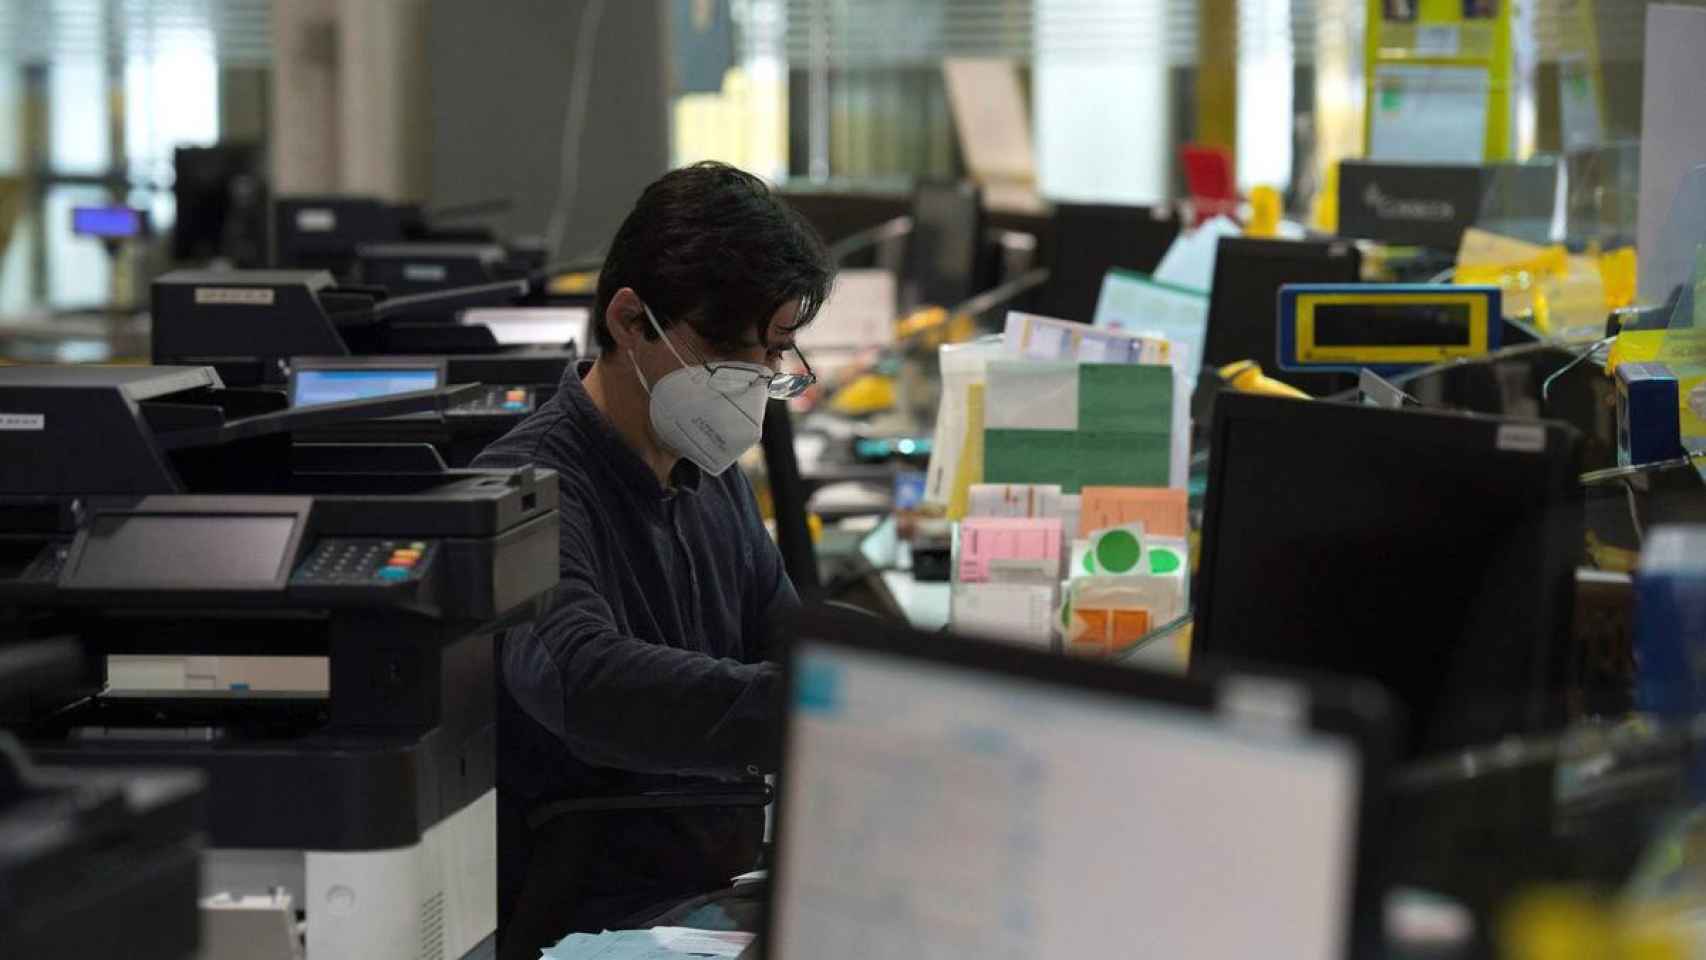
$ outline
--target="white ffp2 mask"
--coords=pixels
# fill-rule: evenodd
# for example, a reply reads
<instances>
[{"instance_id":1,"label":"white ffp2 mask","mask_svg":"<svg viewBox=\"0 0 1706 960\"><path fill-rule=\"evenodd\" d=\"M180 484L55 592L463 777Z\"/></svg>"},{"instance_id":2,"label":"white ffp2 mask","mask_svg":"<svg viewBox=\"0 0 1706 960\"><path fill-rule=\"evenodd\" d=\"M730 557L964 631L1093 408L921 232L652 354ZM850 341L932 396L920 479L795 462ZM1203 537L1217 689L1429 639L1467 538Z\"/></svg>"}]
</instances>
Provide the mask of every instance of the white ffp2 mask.
<instances>
[{"instance_id":1,"label":"white ffp2 mask","mask_svg":"<svg viewBox=\"0 0 1706 960\"><path fill-rule=\"evenodd\" d=\"M649 394L649 417L657 438L666 448L713 475L721 475L748 449L761 440L763 419L768 398L768 370L761 365L736 362L718 363L718 368L753 373L752 383L731 392L712 385L712 372L702 364L687 364L671 343L649 308L644 307L649 321L682 367L661 377L655 384L647 385L631 350L629 355L639 381Z\"/></svg>"}]
</instances>

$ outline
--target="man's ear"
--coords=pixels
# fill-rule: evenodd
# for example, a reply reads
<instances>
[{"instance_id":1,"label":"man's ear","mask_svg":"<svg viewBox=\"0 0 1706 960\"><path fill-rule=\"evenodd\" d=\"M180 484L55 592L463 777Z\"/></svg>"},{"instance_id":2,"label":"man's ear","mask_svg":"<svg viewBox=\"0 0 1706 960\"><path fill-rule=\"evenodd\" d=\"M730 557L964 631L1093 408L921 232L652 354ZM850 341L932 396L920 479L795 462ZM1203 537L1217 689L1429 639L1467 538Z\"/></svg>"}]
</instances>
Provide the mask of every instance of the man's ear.
<instances>
[{"instance_id":1,"label":"man's ear","mask_svg":"<svg viewBox=\"0 0 1706 960\"><path fill-rule=\"evenodd\" d=\"M631 288L623 287L614 294L606 310L604 319L606 327L617 344L619 351L629 351L645 341L649 323L646 317L643 303Z\"/></svg>"}]
</instances>

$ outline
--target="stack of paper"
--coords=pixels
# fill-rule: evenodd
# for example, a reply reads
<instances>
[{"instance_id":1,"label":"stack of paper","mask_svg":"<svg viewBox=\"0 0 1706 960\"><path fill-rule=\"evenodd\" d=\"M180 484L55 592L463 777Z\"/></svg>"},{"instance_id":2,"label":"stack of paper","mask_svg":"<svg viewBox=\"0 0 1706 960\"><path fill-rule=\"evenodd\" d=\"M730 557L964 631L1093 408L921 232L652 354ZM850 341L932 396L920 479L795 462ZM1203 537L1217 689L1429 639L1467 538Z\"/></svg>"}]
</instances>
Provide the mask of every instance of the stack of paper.
<instances>
[{"instance_id":1,"label":"stack of paper","mask_svg":"<svg viewBox=\"0 0 1706 960\"><path fill-rule=\"evenodd\" d=\"M1170 362L1170 344L1163 336L1148 336L1124 330L1094 328L1082 323L1010 310L1006 318L1003 340L1006 352L1011 357L1042 361L1070 361L1104 363L1133 363L1160 364Z\"/></svg>"},{"instance_id":2,"label":"stack of paper","mask_svg":"<svg viewBox=\"0 0 1706 960\"><path fill-rule=\"evenodd\" d=\"M702 930L674 927L660 927L647 930L609 931L599 934L572 934L542 952L540 960L679 960L684 957L738 957L754 939L751 933Z\"/></svg>"}]
</instances>

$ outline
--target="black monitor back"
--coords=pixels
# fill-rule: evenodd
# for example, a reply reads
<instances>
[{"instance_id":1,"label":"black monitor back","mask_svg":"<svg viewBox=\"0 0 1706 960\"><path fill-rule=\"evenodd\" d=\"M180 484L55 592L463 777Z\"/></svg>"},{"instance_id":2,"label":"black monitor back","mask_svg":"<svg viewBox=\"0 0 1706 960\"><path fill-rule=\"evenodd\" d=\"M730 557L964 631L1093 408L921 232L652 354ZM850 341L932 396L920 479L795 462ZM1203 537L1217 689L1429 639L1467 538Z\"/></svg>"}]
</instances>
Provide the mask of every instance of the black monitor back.
<instances>
[{"instance_id":1,"label":"black monitor back","mask_svg":"<svg viewBox=\"0 0 1706 960\"><path fill-rule=\"evenodd\" d=\"M977 275L984 225L980 188L971 182L935 183L919 183L915 193L912 212L913 228L908 244L906 275L903 279L903 302L911 306L932 305L950 307L960 304L978 292Z\"/></svg>"},{"instance_id":2,"label":"black monitor back","mask_svg":"<svg viewBox=\"0 0 1706 960\"><path fill-rule=\"evenodd\" d=\"M505 272L505 250L500 246L488 243L413 242L409 243L363 244L357 248L358 272L362 283L382 287L392 296L404 296L479 285L502 279Z\"/></svg>"},{"instance_id":3,"label":"black monitor back","mask_svg":"<svg viewBox=\"0 0 1706 960\"><path fill-rule=\"evenodd\" d=\"M1410 714L1410 756L1550 727L1563 720L1563 696L1573 668L1569 648L1575 569L1582 546L1581 436L1566 424L1227 394L1216 405L1192 653L1372 678L1387 687Z\"/></svg>"},{"instance_id":4,"label":"black monitor back","mask_svg":"<svg viewBox=\"0 0 1706 960\"><path fill-rule=\"evenodd\" d=\"M357 248L360 244L402 242L411 213L408 208L386 203L374 197L333 196L288 196L276 198L272 208L271 243L271 266L288 269L327 270L342 280L352 277L356 266Z\"/></svg>"},{"instance_id":5,"label":"black monitor back","mask_svg":"<svg viewBox=\"0 0 1706 960\"><path fill-rule=\"evenodd\" d=\"M1050 278L1042 293L1037 309L1045 315L1088 323L1092 321L1103 278L1114 267L1152 274L1179 233L1179 221L1165 208L1133 205L1055 204L1053 252L1049 262Z\"/></svg>"},{"instance_id":6,"label":"black monitor back","mask_svg":"<svg viewBox=\"0 0 1706 960\"><path fill-rule=\"evenodd\" d=\"M262 172L264 153L257 143L229 142L204 147L181 146L174 149L174 192L176 215L172 236L172 256L175 261L203 261L224 257L243 267L260 266L266 255L267 194Z\"/></svg>"},{"instance_id":7,"label":"black monitor back","mask_svg":"<svg viewBox=\"0 0 1706 960\"><path fill-rule=\"evenodd\" d=\"M1300 241L1228 237L1220 239L1214 269L1204 349L1205 365L1214 368L1245 359L1257 360L1266 374L1319 397L1355 387L1353 375L1332 373L1297 373L1279 370L1277 341L1279 288L1288 283L1352 283L1360 281L1361 257L1355 245L1345 241Z\"/></svg>"}]
</instances>

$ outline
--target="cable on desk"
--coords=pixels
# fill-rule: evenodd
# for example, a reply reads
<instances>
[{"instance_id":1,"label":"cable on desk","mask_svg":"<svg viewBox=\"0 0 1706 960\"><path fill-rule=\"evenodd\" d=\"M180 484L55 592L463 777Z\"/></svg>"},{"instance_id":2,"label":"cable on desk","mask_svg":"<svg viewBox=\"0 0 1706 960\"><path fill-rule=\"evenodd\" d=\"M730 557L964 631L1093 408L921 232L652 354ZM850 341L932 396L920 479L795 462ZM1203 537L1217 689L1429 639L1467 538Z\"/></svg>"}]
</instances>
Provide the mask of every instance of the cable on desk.
<instances>
[{"instance_id":1,"label":"cable on desk","mask_svg":"<svg viewBox=\"0 0 1706 960\"><path fill-rule=\"evenodd\" d=\"M1623 477L1620 482L1624 488L1630 513L1630 518L1638 546L1644 543L1644 531L1639 517L1637 505L1637 496L1631 477Z\"/></svg>"},{"instance_id":2,"label":"cable on desk","mask_svg":"<svg viewBox=\"0 0 1706 960\"><path fill-rule=\"evenodd\" d=\"M1543 382L1541 388L1541 401L1543 410L1549 401L1550 390L1554 382L1570 370L1577 366L1590 357L1600 349L1613 343L1617 339L1616 335L1595 340L1569 362L1546 378Z\"/></svg>"},{"instance_id":3,"label":"cable on desk","mask_svg":"<svg viewBox=\"0 0 1706 960\"><path fill-rule=\"evenodd\" d=\"M1182 615L1155 628L1124 649L1110 656L1109 661L1116 662L1127 660L1153 643L1171 636L1194 622L1194 609L1190 609Z\"/></svg>"}]
</instances>

